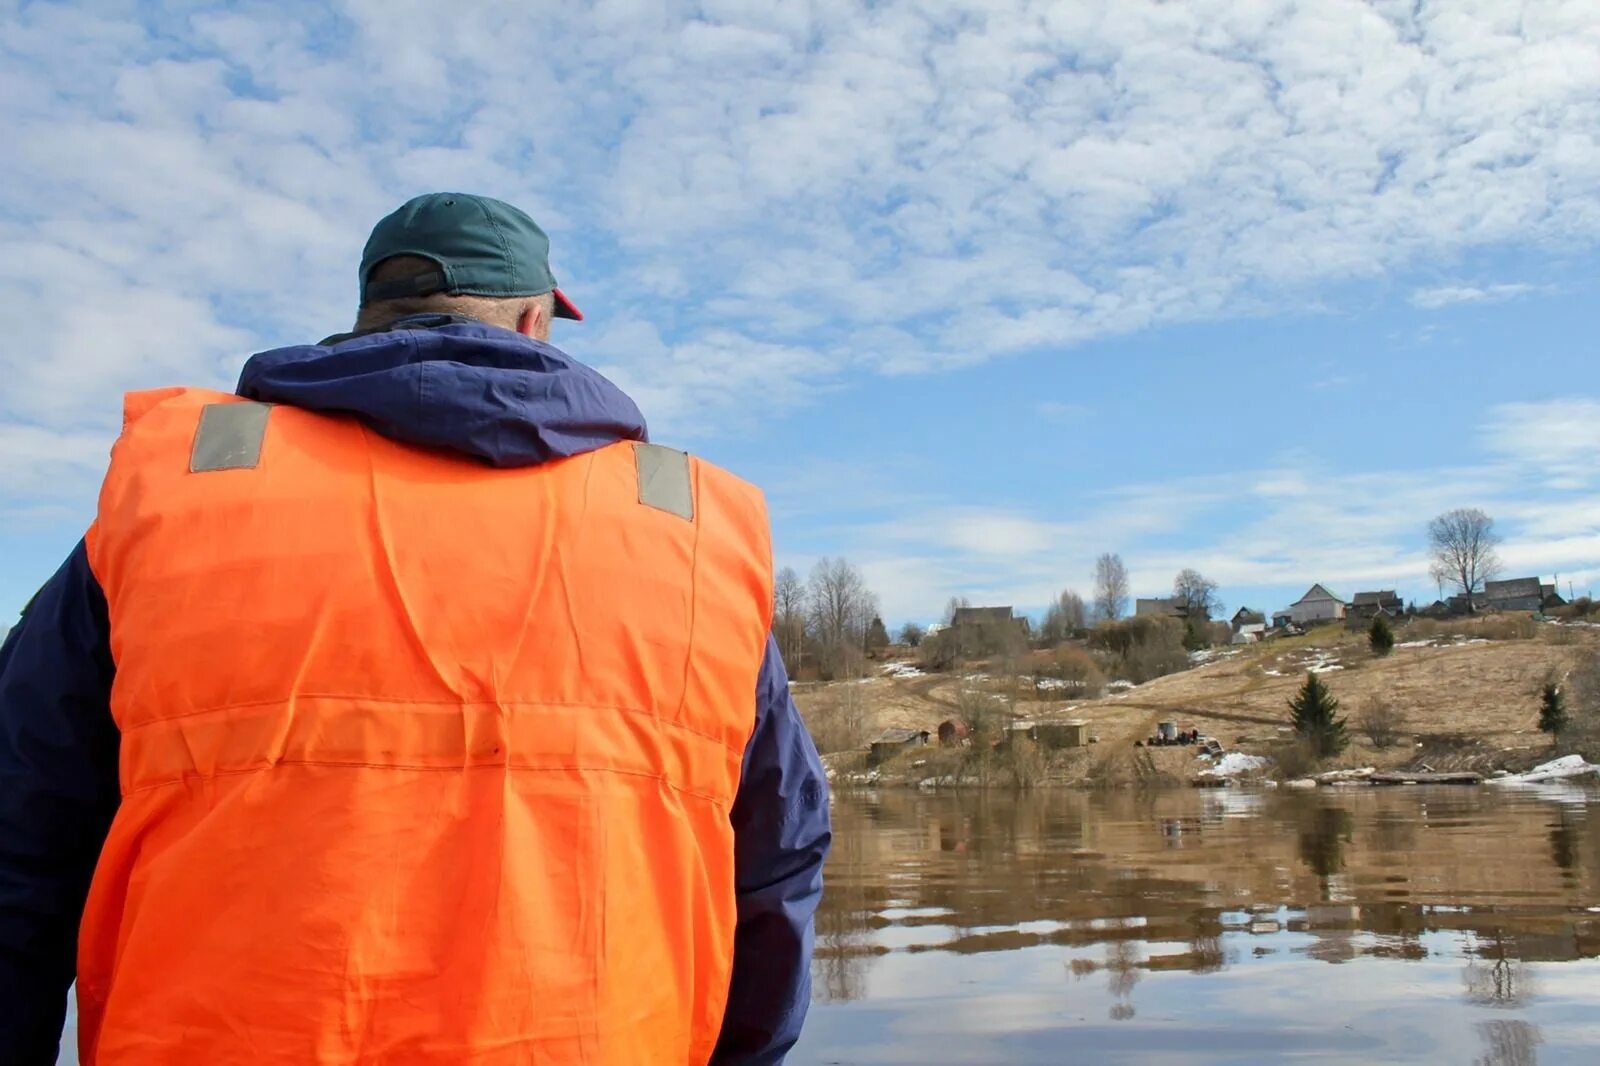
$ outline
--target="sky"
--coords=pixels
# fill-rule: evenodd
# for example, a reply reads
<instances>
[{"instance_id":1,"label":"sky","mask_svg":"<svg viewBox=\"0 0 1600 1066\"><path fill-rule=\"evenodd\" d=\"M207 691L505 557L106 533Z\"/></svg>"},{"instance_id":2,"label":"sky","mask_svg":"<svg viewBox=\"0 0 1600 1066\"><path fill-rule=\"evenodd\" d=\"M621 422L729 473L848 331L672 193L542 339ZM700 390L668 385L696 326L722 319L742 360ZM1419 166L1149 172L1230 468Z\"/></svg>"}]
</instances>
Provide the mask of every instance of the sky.
<instances>
[{"instance_id":1,"label":"sky","mask_svg":"<svg viewBox=\"0 0 1600 1066\"><path fill-rule=\"evenodd\" d=\"M551 232L556 276L589 318L557 327L554 343L616 379L646 410L654 438L714 460L767 490L779 566L842 555L861 567L889 623L937 619L948 596L1036 611L1065 587L1089 595L1095 556L1120 552L1137 595L1163 595L1184 566L1217 580L1225 606L1280 609L1317 581L1343 595L1383 587L1430 602L1425 523L1450 507L1481 507L1495 518L1507 577L1538 574L1580 594L1600 583L1600 7L1591 0L1081 0L501 3L0 3L0 325L0 617L10 618L83 535L127 390L181 383L229 389L248 354L349 327L359 253L370 224L415 193L441 189L485 193L522 205Z\"/></svg>"}]
</instances>

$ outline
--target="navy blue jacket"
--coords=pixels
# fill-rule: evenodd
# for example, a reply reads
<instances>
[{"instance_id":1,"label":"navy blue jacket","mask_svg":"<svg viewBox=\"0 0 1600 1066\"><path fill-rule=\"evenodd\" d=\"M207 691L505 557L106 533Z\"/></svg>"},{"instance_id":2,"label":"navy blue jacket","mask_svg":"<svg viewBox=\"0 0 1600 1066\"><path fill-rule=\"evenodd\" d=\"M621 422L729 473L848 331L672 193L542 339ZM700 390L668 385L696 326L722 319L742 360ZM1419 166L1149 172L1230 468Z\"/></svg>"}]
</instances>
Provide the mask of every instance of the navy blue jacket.
<instances>
[{"instance_id":1,"label":"navy blue jacket","mask_svg":"<svg viewBox=\"0 0 1600 1066\"><path fill-rule=\"evenodd\" d=\"M75 964L78 927L93 869L119 803L118 732L108 708L114 673L106 602L81 543L35 597L0 649L0 1061L11 1066L55 1063ZM502 467L532 465L595 450L618 440L646 440L646 426L635 404L608 380L553 347L502 329L448 316L413 316L392 329L256 354L244 368L237 392L252 399L353 415L378 432L395 440L450 450ZM769 640L755 695L756 720L731 816L735 832L738 921L729 1003L714 1064L779 1064L798 1036L809 1003L813 917L821 892L821 869L831 840L825 773L793 704L775 643Z\"/></svg>"}]
</instances>

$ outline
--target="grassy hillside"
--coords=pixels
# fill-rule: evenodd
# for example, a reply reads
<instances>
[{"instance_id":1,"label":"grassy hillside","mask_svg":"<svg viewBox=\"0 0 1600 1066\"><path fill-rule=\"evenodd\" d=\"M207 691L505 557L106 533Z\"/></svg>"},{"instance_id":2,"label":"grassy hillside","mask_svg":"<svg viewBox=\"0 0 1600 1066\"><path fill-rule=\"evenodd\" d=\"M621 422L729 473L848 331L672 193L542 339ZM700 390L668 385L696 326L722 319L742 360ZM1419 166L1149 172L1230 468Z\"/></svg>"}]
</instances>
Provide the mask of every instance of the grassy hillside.
<instances>
[{"instance_id":1,"label":"grassy hillside","mask_svg":"<svg viewBox=\"0 0 1600 1066\"><path fill-rule=\"evenodd\" d=\"M1501 616L1450 624L1420 621L1399 629L1395 651L1383 658L1368 650L1365 634L1332 627L1245 648L1220 650L1195 668L1091 699L1063 699L1061 689L1034 690L1025 677L1020 685L997 681L982 663L960 674L916 674L908 664L890 665L900 676L880 676L852 683L796 686L795 697L822 749L843 766L871 739L890 726L934 730L946 718L984 716L995 729L1010 718L1086 720L1100 741L1085 752L1054 761L1048 774L1051 780L1080 783L1150 779L1185 780L1204 767L1188 749L1134 747L1165 718L1216 738L1227 748L1294 761L1283 745L1289 737L1287 703L1309 670L1315 670L1341 702L1353 742L1343 756L1322 768L1349 766L1403 767L1425 763L1436 769L1524 768L1550 755L1550 741L1536 730L1540 687L1547 678L1565 676L1582 657L1600 652L1600 627L1535 624L1530 619ZM1379 748L1361 727L1369 712L1386 712L1395 719L1396 741ZM942 771L951 753L918 752L913 760L928 760L912 777Z\"/></svg>"}]
</instances>

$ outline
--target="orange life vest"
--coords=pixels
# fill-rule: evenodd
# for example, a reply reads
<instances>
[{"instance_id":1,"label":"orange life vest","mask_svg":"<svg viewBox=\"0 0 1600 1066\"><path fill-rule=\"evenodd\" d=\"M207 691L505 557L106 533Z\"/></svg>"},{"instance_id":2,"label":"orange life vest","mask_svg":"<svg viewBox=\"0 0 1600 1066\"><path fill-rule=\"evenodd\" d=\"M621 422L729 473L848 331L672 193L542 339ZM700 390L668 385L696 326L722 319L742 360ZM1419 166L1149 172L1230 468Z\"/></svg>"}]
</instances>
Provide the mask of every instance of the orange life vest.
<instances>
[{"instance_id":1,"label":"orange life vest","mask_svg":"<svg viewBox=\"0 0 1600 1066\"><path fill-rule=\"evenodd\" d=\"M247 1063L704 1064L714 1047L726 1001L736 921L731 821L772 603L769 529L760 493L716 467L655 446L624 442L543 466L503 470L389 441L352 420L193 390L132 394L87 549L110 610L123 799L97 869L83 922L79 963L80 1047L84 1063Z\"/></svg>"}]
</instances>

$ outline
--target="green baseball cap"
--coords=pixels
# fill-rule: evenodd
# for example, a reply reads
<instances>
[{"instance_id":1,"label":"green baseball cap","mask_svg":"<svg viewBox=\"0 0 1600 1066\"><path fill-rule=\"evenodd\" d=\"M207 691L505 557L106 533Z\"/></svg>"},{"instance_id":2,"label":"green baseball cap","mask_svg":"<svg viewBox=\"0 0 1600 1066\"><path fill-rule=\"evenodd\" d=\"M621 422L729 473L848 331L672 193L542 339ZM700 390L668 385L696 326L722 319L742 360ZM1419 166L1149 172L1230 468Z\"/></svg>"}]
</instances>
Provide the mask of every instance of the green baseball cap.
<instances>
[{"instance_id":1,"label":"green baseball cap","mask_svg":"<svg viewBox=\"0 0 1600 1066\"><path fill-rule=\"evenodd\" d=\"M416 196L376 224L365 246L360 267L361 303L442 293L498 297L530 296L553 293L556 316L581 321L583 314L558 288L548 262L549 241L545 232L524 212L502 201L477 195L442 192ZM412 277L375 282L368 281L374 266L399 254L430 259L439 269Z\"/></svg>"}]
</instances>

